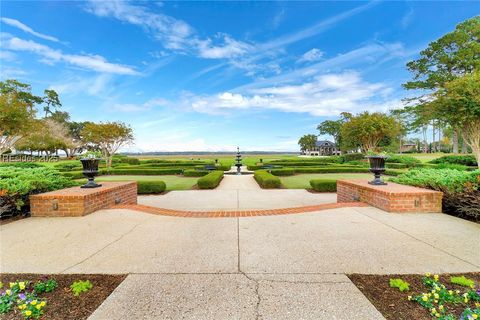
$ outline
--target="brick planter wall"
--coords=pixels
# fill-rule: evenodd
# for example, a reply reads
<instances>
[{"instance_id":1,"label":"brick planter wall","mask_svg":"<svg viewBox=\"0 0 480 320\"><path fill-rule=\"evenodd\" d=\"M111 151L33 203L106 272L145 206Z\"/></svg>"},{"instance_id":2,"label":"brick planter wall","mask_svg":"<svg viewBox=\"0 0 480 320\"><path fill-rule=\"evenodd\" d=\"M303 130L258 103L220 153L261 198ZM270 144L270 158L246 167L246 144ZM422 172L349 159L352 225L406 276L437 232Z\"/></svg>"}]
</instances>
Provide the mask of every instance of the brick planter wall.
<instances>
[{"instance_id":1,"label":"brick planter wall","mask_svg":"<svg viewBox=\"0 0 480 320\"><path fill-rule=\"evenodd\" d=\"M31 216L38 216L62 217L87 215L95 211L112 207L119 204L127 205L130 204L137 204L137 182L102 182L102 186L97 188L83 189L79 187L75 187L34 195L30 196Z\"/></svg>"},{"instance_id":2,"label":"brick planter wall","mask_svg":"<svg viewBox=\"0 0 480 320\"><path fill-rule=\"evenodd\" d=\"M438 213L442 212L442 201L443 193L436 191L409 186L402 185L390 182L385 186L376 186L368 184L368 180L337 180L337 202L346 202L359 201L367 203L373 206L389 212L429 212Z\"/></svg>"}]
</instances>

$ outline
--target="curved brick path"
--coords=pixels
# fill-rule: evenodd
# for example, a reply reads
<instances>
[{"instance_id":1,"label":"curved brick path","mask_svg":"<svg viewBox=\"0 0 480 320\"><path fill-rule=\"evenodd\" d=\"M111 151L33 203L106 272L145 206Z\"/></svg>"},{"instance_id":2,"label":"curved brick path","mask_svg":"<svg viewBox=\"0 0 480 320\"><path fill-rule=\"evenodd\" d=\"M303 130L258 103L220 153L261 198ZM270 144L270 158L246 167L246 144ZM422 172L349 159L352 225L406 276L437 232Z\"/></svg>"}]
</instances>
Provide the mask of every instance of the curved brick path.
<instances>
[{"instance_id":1,"label":"curved brick path","mask_svg":"<svg viewBox=\"0 0 480 320\"><path fill-rule=\"evenodd\" d=\"M214 218L237 217L267 216L272 215L277 215L294 214L312 212L330 209L349 207L365 207L369 205L359 202L352 202L350 203L332 203L309 206L288 208L261 210L243 210L221 211L187 211L168 209L155 207L144 205L119 205L112 208L113 209L128 209L148 213L169 216L193 218Z\"/></svg>"}]
</instances>

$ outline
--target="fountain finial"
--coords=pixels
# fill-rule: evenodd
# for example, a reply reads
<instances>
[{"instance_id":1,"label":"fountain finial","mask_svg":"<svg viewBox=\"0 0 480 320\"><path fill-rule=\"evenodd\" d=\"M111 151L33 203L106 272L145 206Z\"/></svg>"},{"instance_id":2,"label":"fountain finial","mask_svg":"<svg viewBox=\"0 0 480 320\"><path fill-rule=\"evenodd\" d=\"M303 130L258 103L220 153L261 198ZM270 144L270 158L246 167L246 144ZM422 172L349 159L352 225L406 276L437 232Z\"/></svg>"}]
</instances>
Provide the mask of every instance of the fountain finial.
<instances>
[{"instance_id":1,"label":"fountain finial","mask_svg":"<svg viewBox=\"0 0 480 320\"><path fill-rule=\"evenodd\" d=\"M238 145L237 147L237 153L236 158L235 162L236 161L235 165L237 168L237 175L241 175L242 160L241 157L242 159L239 149Z\"/></svg>"}]
</instances>

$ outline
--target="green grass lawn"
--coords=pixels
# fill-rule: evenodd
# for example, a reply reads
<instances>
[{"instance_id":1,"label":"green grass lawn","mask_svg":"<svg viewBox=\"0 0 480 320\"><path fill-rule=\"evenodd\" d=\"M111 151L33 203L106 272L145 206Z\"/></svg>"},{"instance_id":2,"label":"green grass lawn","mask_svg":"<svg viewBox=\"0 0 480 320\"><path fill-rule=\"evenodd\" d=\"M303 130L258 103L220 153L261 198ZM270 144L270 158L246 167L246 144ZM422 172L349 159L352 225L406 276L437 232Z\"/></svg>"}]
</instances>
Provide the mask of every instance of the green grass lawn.
<instances>
[{"instance_id":1,"label":"green grass lawn","mask_svg":"<svg viewBox=\"0 0 480 320\"><path fill-rule=\"evenodd\" d=\"M440 153L414 153L410 154L399 154L397 155L402 155L411 156L416 158L425 163L440 157L449 155L453 155L454 154Z\"/></svg>"},{"instance_id":2,"label":"green grass lawn","mask_svg":"<svg viewBox=\"0 0 480 320\"><path fill-rule=\"evenodd\" d=\"M161 180L165 182L167 191L178 190L189 190L197 183L198 177L186 177L174 175L157 175L153 176L131 175L113 175L109 176L99 176L94 180L99 182L106 181L144 181ZM78 181L86 181L86 179L82 179Z\"/></svg>"},{"instance_id":3,"label":"green grass lawn","mask_svg":"<svg viewBox=\"0 0 480 320\"><path fill-rule=\"evenodd\" d=\"M328 173L326 174L301 174L290 176L283 177L279 177L282 183L283 187L290 189L304 189L311 188L310 184L310 180L315 179L332 179L336 180L341 179L373 179L373 175L365 173Z\"/></svg>"}]
</instances>

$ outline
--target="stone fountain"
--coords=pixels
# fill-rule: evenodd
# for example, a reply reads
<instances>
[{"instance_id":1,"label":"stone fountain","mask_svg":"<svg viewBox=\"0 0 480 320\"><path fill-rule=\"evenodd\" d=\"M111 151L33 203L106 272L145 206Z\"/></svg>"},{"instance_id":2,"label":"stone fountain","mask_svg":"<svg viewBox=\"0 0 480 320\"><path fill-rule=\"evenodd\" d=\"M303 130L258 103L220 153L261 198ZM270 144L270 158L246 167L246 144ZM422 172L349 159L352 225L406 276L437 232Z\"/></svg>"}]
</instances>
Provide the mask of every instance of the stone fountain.
<instances>
[{"instance_id":1,"label":"stone fountain","mask_svg":"<svg viewBox=\"0 0 480 320\"><path fill-rule=\"evenodd\" d=\"M237 152L236 156L235 165L237 168L237 175L241 175L242 159L242 157L239 150L239 147L237 147Z\"/></svg>"}]
</instances>

